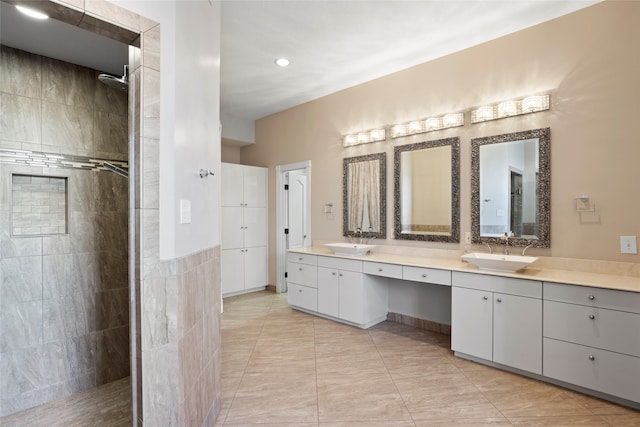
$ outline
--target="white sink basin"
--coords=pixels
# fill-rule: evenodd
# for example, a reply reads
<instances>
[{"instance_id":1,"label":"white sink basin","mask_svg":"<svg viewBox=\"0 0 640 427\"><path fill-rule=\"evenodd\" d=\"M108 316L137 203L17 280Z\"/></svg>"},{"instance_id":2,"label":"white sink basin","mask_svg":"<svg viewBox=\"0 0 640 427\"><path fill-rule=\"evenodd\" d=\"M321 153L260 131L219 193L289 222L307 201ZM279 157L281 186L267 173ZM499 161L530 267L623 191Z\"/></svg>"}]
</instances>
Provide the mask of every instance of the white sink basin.
<instances>
[{"instance_id":1,"label":"white sink basin","mask_svg":"<svg viewBox=\"0 0 640 427\"><path fill-rule=\"evenodd\" d=\"M478 253L472 253L461 256L462 259L476 265L479 269L484 270L511 272L515 272L525 268L537 260L537 257L498 254Z\"/></svg>"},{"instance_id":2,"label":"white sink basin","mask_svg":"<svg viewBox=\"0 0 640 427\"><path fill-rule=\"evenodd\" d=\"M336 255L359 256L363 256L371 251L376 248L376 245L359 244L349 243L333 243L329 244L324 245L333 251Z\"/></svg>"}]
</instances>

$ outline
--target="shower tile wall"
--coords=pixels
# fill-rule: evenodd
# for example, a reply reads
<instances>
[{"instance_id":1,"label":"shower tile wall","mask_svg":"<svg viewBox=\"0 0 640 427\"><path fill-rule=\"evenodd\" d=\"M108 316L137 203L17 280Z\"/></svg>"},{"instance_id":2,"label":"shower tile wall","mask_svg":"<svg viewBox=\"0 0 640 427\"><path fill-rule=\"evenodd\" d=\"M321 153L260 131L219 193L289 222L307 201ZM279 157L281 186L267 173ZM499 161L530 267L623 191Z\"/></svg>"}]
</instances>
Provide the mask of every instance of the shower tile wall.
<instances>
[{"instance_id":1,"label":"shower tile wall","mask_svg":"<svg viewBox=\"0 0 640 427\"><path fill-rule=\"evenodd\" d=\"M39 404L129 375L128 217L128 181L110 172L44 168L0 164L0 416ZM7 47L0 47L0 147L125 160L128 156L127 95L99 83L96 71ZM11 174L66 177L68 186L68 232L61 235L26 237L11 237Z\"/></svg>"}]
</instances>

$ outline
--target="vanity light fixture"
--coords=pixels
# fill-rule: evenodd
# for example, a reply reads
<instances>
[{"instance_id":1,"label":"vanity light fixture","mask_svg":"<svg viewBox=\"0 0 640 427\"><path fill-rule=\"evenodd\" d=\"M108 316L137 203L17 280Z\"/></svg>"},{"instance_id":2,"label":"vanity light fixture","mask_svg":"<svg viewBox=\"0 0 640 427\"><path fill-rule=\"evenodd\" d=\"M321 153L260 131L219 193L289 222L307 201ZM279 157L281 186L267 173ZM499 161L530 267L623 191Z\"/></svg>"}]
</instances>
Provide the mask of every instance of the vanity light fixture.
<instances>
[{"instance_id":1,"label":"vanity light fixture","mask_svg":"<svg viewBox=\"0 0 640 427\"><path fill-rule=\"evenodd\" d=\"M356 134L347 135L343 137L343 147L346 147L375 142L382 141L386 140L386 130L383 128L379 129L375 129L358 133Z\"/></svg>"},{"instance_id":2,"label":"vanity light fixture","mask_svg":"<svg viewBox=\"0 0 640 427\"><path fill-rule=\"evenodd\" d=\"M19 5L15 5L16 9L20 12L28 16L36 19L43 20L48 19L48 15L45 14L37 10L27 7Z\"/></svg>"},{"instance_id":3,"label":"vanity light fixture","mask_svg":"<svg viewBox=\"0 0 640 427\"><path fill-rule=\"evenodd\" d=\"M473 124L491 120L548 110L550 107L549 94L539 95L530 96L517 100L506 101L493 105L482 106L476 109L471 112L471 123Z\"/></svg>"},{"instance_id":4,"label":"vanity light fixture","mask_svg":"<svg viewBox=\"0 0 640 427\"><path fill-rule=\"evenodd\" d=\"M412 121L407 123L393 125L391 129L391 137L394 138L434 131L449 128L463 126L464 124L464 113L460 112L461 113L450 113L442 116Z\"/></svg>"}]
</instances>

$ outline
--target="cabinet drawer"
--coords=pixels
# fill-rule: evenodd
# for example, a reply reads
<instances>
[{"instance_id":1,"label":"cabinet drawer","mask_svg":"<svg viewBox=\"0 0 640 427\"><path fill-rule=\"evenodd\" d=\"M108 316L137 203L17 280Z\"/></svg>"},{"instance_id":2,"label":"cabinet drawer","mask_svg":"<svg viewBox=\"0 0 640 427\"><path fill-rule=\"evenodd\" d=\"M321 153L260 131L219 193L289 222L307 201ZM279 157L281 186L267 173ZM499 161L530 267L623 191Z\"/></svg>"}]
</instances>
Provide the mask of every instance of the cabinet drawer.
<instances>
[{"instance_id":1,"label":"cabinet drawer","mask_svg":"<svg viewBox=\"0 0 640 427\"><path fill-rule=\"evenodd\" d=\"M402 277L402 265L382 263L376 262L364 262L363 265L364 269L364 273L386 277L401 279Z\"/></svg>"},{"instance_id":2,"label":"cabinet drawer","mask_svg":"<svg viewBox=\"0 0 640 427\"><path fill-rule=\"evenodd\" d=\"M455 286L482 290L535 298L542 299L542 282L531 280L472 273L468 273L452 271L452 285Z\"/></svg>"},{"instance_id":3,"label":"cabinet drawer","mask_svg":"<svg viewBox=\"0 0 640 427\"><path fill-rule=\"evenodd\" d=\"M312 311L317 311L317 289L309 287L297 285L298 284L288 283L288 303L293 306L295 306L306 309Z\"/></svg>"},{"instance_id":4,"label":"cabinet drawer","mask_svg":"<svg viewBox=\"0 0 640 427\"><path fill-rule=\"evenodd\" d=\"M544 299L577 304L611 309L636 313L640 314L640 293L573 285L568 285L548 282L544 282Z\"/></svg>"},{"instance_id":5,"label":"cabinet drawer","mask_svg":"<svg viewBox=\"0 0 640 427\"><path fill-rule=\"evenodd\" d=\"M345 270L349 271L362 272L363 266L363 262L362 261L343 258L336 258L332 257L318 256L318 266L323 267L332 268L340 270Z\"/></svg>"},{"instance_id":6,"label":"cabinet drawer","mask_svg":"<svg viewBox=\"0 0 640 427\"><path fill-rule=\"evenodd\" d=\"M551 301L544 301L544 336L561 340L640 357L640 315L632 313Z\"/></svg>"},{"instance_id":7,"label":"cabinet drawer","mask_svg":"<svg viewBox=\"0 0 640 427\"><path fill-rule=\"evenodd\" d=\"M563 381L640 403L640 358L629 356L547 338L545 338L543 344L543 376Z\"/></svg>"},{"instance_id":8,"label":"cabinet drawer","mask_svg":"<svg viewBox=\"0 0 640 427\"><path fill-rule=\"evenodd\" d=\"M315 255L305 254L301 253L289 252L287 254L287 261L292 262L310 265L317 265L317 256Z\"/></svg>"},{"instance_id":9,"label":"cabinet drawer","mask_svg":"<svg viewBox=\"0 0 640 427\"><path fill-rule=\"evenodd\" d=\"M307 286L313 287L317 287L317 267L305 264L289 262L287 265L287 283L294 283Z\"/></svg>"},{"instance_id":10,"label":"cabinet drawer","mask_svg":"<svg viewBox=\"0 0 640 427\"><path fill-rule=\"evenodd\" d=\"M451 271L419 267L403 266L403 279L406 280L421 282L451 286Z\"/></svg>"}]
</instances>

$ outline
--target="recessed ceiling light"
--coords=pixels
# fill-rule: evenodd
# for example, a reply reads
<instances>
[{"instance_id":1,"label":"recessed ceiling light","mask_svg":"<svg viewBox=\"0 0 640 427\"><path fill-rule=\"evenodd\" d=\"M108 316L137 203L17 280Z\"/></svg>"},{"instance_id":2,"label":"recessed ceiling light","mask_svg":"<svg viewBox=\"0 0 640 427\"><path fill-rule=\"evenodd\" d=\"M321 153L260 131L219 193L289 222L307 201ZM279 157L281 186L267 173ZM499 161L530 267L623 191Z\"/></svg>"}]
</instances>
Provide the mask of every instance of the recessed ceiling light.
<instances>
[{"instance_id":1,"label":"recessed ceiling light","mask_svg":"<svg viewBox=\"0 0 640 427\"><path fill-rule=\"evenodd\" d=\"M48 15L34 9L18 5L16 5L17 10L26 15L33 18L43 20L48 18Z\"/></svg>"},{"instance_id":2,"label":"recessed ceiling light","mask_svg":"<svg viewBox=\"0 0 640 427\"><path fill-rule=\"evenodd\" d=\"M288 59L284 58L279 58L275 60L275 64L281 67L287 67L290 63L290 61Z\"/></svg>"}]
</instances>

